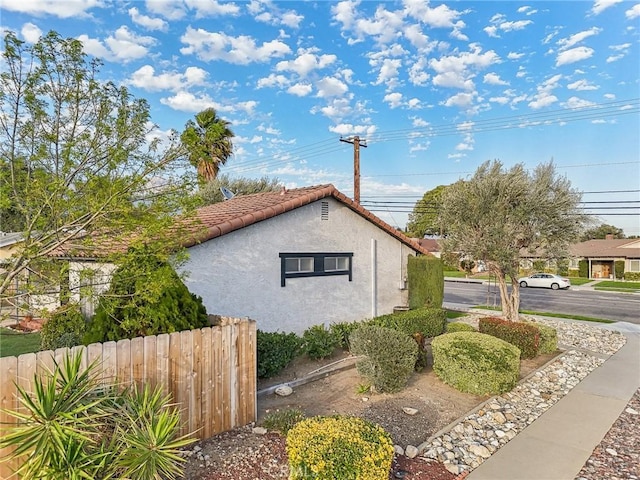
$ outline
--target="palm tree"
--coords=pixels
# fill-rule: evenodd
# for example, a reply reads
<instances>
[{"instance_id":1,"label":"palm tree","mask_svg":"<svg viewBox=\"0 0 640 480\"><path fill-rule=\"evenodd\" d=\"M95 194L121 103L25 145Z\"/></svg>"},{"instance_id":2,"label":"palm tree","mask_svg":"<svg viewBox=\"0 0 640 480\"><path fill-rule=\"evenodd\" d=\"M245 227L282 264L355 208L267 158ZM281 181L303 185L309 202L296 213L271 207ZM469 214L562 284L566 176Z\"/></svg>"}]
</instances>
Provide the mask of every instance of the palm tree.
<instances>
[{"instance_id":1,"label":"palm tree","mask_svg":"<svg viewBox=\"0 0 640 480\"><path fill-rule=\"evenodd\" d=\"M232 140L234 133L229 129L230 122L218 117L214 108L208 108L195 115L195 122L191 119L185 124L185 129L181 135L182 144L186 148L189 161L196 168L199 176L207 182L215 179L219 171L220 165L224 165L233 152Z\"/></svg>"}]
</instances>

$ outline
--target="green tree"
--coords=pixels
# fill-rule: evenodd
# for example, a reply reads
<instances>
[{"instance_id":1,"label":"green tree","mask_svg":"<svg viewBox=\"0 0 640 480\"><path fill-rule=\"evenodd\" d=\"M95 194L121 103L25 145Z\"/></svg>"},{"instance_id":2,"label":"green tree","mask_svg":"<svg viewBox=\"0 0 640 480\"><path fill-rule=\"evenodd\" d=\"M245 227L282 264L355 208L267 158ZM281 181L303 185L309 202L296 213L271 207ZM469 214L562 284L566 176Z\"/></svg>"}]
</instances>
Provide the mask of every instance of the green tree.
<instances>
[{"instance_id":1,"label":"green tree","mask_svg":"<svg viewBox=\"0 0 640 480\"><path fill-rule=\"evenodd\" d=\"M614 239L624 239L625 235L623 229L616 227L612 225L604 224L600 224L599 226L586 230L581 237L581 241L585 241L595 239L606 239L608 235L612 235Z\"/></svg>"},{"instance_id":2,"label":"green tree","mask_svg":"<svg viewBox=\"0 0 640 480\"><path fill-rule=\"evenodd\" d=\"M138 241L166 248L166 235L179 234L170 227L175 212L187 210L185 191L193 190L194 174L179 176L178 162L185 158L175 135L164 148L158 140L147 141L152 130L148 102L132 97L125 87L99 81L100 61L87 59L81 41L61 38L56 32L50 32L33 45L27 45L10 32L4 36L3 55L4 66L0 75L0 208L4 214L0 218L10 228L23 232L23 241L18 253L13 256L0 274L0 296L4 296L15 279L28 271L38 271L47 263L54 252L69 256L80 249L87 253L96 232L109 236L111 246L130 241L134 233ZM41 278L41 284L52 284Z\"/></svg>"},{"instance_id":3,"label":"green tree","mask_svg":"<svg viewBox=\"0 0 640 480\"><path fill-rule=\"evenodd\" d=\"M215 179L219 171L220 166L224 165L233 152L232 138L234 134L229 127L229 122L217 116L215 109L209 108L196 114L195 121L189 120L186 124L180 138L185 149L189 160L192 166L196 167L201 180L208 181Z\"/></svg>"},{"instance_id":4,"label":"green tree","mask_svg":"<svg viewBox=\"0 0 640 480\"><path fill-rule=\"evenodd\" d=\"M252 179L244 177L231 178L228 174L220 174L213 180L208 182L200 187L199 194L204 205L218 203L224 200L220 188L224 187L228 189L236 195L245 195L264 192L277 191L281 190L283 185L278 178L271 178L264 176L259 179Z\"/></svg>"},{"instance_id":5,"label":"green tree","mask_svg":"<svg viewBox=\"0 0 640 480\"><path fill-rule=\"evenodd\" d=\"M496 275L501 296L502 311L505 318L517 321L520 299L518 277L521 250L535 251L543 258L556 259L565 257L569 244L579 236L589 218L579 208L581 197L566 178L557 176L553 163L539 164L532 173L528 173L523 164L518 164L507 170L499 161L483 163L468 182L461 180L449 187L443 195L440 221L447 226L447 235L443 242L445 250L457 252L464 257L483 261L490 272ZM510 280L511 290L507 289L507 276Z\"/></svg>"},{"instance_id":6,"label":"green tree","mask_svg":"<svg viewBox=\"0 0 640 480\"><path fill-rule=\"evenodd\" d=\"M129 249L128 254L113 274L109 290L100 297L95 316L89 323L84 340L86 344L97 342L116 341L121 339L160 334L205 327L208 319L202 299L189 292L186 286L170 264L157 256L146 247Z\"/></svg>"},{"instance_id":7,"label":"green tree","mask_svg":"<svg viewBox=\"0 0 640 480\"><path fill-rule=\"evenodd\" d=\"M423 194L423 198L418 201L409 215L407 227L407 234L413 237L422 238L426 235L443 235L446 231L438 221L438 216L442 201L442 195L448 186L441 185Z\"/></svg>"}]
</instances>

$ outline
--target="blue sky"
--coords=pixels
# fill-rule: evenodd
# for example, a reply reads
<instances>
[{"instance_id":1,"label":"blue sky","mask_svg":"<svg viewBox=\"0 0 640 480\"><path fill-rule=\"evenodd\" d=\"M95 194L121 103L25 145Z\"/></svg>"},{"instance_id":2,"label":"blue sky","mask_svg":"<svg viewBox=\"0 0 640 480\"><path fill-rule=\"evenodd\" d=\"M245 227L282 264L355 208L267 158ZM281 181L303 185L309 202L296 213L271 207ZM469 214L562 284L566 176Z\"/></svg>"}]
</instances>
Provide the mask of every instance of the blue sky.
<instances>
[{"instance_id":1,"label":"blue sky","mask_svg":"<svg viewBox=\"0 0 640 480\"><path fill-rule=\"evenodd\" d=\"M148 98L158 137L183 128L188 118L210 106L233 125L235 154L221 171L234 176L277 176L291 188L331 182L348 196L353 193L353 147L339 138L357 135L368 144L361 151L361 202L393 225L404 227L411 205L427 190L471 175L484 160L498 159L508 166L522 162L528 167L553 159L557 167L583 193L584 206L603 221L623 228L628 235L640 235L640 4L636 1L488 1L430 2L426 0L381 1L279 1L220 2L213 0L0 0L0 25L30 43L52 28L63 36L81 39L87 52L103 59L102 78L127 85L135 96Z\"/></svg>"}]
</instances>

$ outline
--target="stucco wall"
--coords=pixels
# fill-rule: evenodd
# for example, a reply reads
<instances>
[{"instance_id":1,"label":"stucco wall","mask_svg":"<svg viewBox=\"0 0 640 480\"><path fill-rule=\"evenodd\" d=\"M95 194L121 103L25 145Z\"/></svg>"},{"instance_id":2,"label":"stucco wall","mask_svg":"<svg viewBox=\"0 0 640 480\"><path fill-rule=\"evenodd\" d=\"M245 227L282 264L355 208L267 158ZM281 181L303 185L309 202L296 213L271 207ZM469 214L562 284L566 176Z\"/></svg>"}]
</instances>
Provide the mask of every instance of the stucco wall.
<instances>
[{"instance_id":1,"label":"stucco wall","mask_svg":"<svg viewBox=\"0 0 640 480\"><path fill-rule=\"evenodd\" d=\"M301 333L311 325L334 322L358 320L392 312L394 306L405 305L407 292L404 288L407 257L413 250L335 200L328 198L189 248L190 259L181 269L189 273L186 282L190 291L202 297L209 313L237 317L249 317L256 320L258 329L269 331L290 331ZM353 252L353 275L351 283L344 275L306 278L287 278L285 287L281 287L281 266L279 254L286 252ZM321 220L321 201L329 202L329 220ZM372 263L372 244L375 245L375 269ZM376 287L374 291L373 270Z\"/></svg>"},{"instance_id":2,"label":"stucco wall","mask_svg":"<svg viewBox=\"0 0 640 480\"><path fill-rule=\"evenodd\" d=\"M115 264L96 262L75 262L71 261L69 265L69 287L71 300L79 303L83 314L88 318L94 315L99 295L107 291L110 285L111 277L116 268Z\"/></svg>"}]
</instances>

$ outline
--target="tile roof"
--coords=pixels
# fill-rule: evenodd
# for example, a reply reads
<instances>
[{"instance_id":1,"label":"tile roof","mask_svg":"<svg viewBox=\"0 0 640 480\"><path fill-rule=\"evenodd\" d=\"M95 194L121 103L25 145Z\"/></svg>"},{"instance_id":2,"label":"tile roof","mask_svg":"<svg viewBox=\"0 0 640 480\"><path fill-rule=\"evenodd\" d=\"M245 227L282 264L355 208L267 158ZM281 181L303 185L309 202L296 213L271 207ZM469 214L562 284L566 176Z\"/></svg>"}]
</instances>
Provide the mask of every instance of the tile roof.
<instances>
[{"instance_id":1,"label":"tile roof","mask_svg":"<svg viewBox=\"0 0 640 480\"><path fill-rule=\"evenodd\" d=\"M439 240L434 238L420 238L422 239L418 239L418 243L424 248L430 252L440 252L442 249L439 243Z\"/></svg>"},{"instance_id":2,"label":"tile roof","mask_svg":"<svg viewBox=\"0 0 640 480\"><path fill-rule=\"evenodd\" d=\"M379 218L340 192L331 184L327 184L275 192L268 192L238 196L226 201L206 206L197 210L196 214L206 231L198 238L198 242L193 239L184 245L188 247L196 243L206 241L312 203L325 198L333 198L389 234L418 252L429 256L429 251L418 244L417 240L408 237Z\"/></svg>"},{"instance_id":3,"label":"tile roof","mask_svg":"<svg viewBox=\"0 0 640 480\"><path fill-rule=\"evenodd\" d=\"M570 249L571 254L577 257L615 257L640 258L640 239L612 239L610 240L590 240L572 245Z\"/></svg>"}]
</instances>

